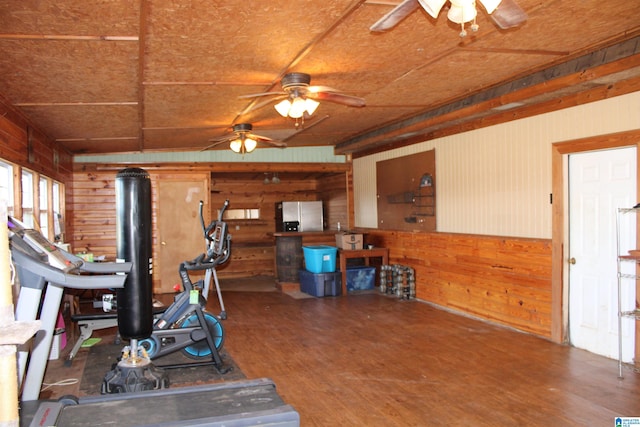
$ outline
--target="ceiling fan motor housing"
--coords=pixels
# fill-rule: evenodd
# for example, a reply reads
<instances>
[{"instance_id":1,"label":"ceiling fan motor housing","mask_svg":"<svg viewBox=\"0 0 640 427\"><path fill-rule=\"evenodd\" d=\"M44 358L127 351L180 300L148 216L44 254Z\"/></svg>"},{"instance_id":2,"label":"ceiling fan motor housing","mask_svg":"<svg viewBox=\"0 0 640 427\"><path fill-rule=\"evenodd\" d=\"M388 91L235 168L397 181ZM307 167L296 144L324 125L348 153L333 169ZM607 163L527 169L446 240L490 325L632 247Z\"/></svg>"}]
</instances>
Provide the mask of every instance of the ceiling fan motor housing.
<instances>
[{"instance_id":1,"label":"ceiling fan motor housing","mask_svg":"<svg viewBox=\"0 0 640 427\"><path fill-rule=\"evenodd\" d=\"M252 124L246 123L241 123L233 126L233 131L236 132L248 132L252 131Z\"/></svg>"},{"instance_id":2,"label":"ceiling fan motor housing","mask_svg":"<svg viewBox=\"0 0 640 427\"><path fill-rule=\"evenodd\" d=\"M308 87L310 83L311 77L309 74L303 73L299 73L295 72L293 73L289 73L284 76L281 81L281 85L284 90L299 88L304 87Z\"/></svg>"}]
</instances>

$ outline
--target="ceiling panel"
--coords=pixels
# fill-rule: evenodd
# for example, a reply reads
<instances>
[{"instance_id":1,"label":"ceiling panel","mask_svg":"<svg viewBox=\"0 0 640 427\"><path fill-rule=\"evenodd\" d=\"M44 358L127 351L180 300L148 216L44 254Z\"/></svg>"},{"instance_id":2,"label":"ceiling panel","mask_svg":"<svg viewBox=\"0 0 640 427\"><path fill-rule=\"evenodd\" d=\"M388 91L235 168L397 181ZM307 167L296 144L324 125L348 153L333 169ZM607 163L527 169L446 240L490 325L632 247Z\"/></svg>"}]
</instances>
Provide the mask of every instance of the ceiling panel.
<instances>
[{"instance_id":1,"label":"ceiling panel","mask_svg":"<svg viewBox=\"0 0 640 427\"><path fill-rule=\"evenodd\" d=\"M137 37L139 32L140 14L140 0L110 0L106 1L66 0L62 1L52 0L0 0L0 22L2 22L2 33L9 34L52 36L52 35L65 36L121 36L125 35Z\"/></svg>"},{"instance_id":2,"label":"ceiling panel","mask_svg":"<svg viewBox=\"0 0 640 427\"><path fill-rule=\"evenodd\" d=\"M136 42L114 42L75 40L14 40L0 39L0 92L14 104L35 103L82 103L133 102L138 101L138 47Z\"/></svg>"},{"instance_id":3,"label":"ceiling panel","mask_svg":"<svg viewBox=\"0 0 640 427\"><path fill-rule=\"evenodd\" d=\"M487 117L493 107L517 98L527 106L597 87L601 97L637 90L640 55L640 1L618 0L516 0L529 16L524 25L508 30L499 30L481 7L478 14L479 31L460 39L460 28L446 18L448 3L435 19L419 7L387 33L373 33L368 29L401 0L314 0L254 2L234 0L103 0L95 2L75 0L0 0L0 97L20 110L37 128L70 153L94 153L181 150L200 150L212 140L228 134L235 123L251 123L255 133L286 141L290 147L336 145L339 153L367 152L416 135L431 135L433 131ZM274 109L281 78L292 71L310 74L312 85L326 86L366 100L366 106L359 109L323 100L314 116L303 121L281 118ZM274 93L268 97L240 98L264 92ZM433 117L448 117L435 125ZM469 108L481 102L488 103L482 108Z\"/></svg>"},{"instance_id":4,"label":"ceiling panel","mask_svg":"<svg viewBox=\"0 0 640 427\"><path fill-rule=\"evenodd\" d=\"M137 138L139 130L138 123L138 105L95 106L75 105L64 105L62 106L49 106L23 107L24 112L58 136L58 140L96 138Z\"/></svg>"}]
</instances>

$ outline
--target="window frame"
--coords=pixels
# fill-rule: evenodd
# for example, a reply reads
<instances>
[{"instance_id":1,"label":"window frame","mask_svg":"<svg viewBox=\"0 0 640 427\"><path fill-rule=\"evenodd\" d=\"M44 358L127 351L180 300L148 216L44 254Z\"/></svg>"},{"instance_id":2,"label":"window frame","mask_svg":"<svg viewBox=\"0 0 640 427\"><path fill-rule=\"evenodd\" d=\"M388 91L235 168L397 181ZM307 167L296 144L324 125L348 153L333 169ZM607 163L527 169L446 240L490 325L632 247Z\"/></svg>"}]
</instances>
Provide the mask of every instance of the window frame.
<instances>
[{"instance_id":1,"label":"window frame","mask_svg":"<svg viewBox=\"0 0 640 427\"><path fill-rule=\"evenodd\" d=\"M13 188L7 189L12 198L12 207L7 206L7 213L12 216L39 231L48 239L54 242L64 242L64 224L55 222L57 220L62 221L64 217L64 204L65 184L50 177L0 158L0 168L4 168L13 175L11 181ZM24 189L23 179L26 175L30 177L30 183L25 183L31 187ZM25 218L25 209L31 215L33 222L29 224ZM46 215L46 225L42 227L42 215ZM32 206L28 205L29 198Z\"/></svg>"}]
</instances>

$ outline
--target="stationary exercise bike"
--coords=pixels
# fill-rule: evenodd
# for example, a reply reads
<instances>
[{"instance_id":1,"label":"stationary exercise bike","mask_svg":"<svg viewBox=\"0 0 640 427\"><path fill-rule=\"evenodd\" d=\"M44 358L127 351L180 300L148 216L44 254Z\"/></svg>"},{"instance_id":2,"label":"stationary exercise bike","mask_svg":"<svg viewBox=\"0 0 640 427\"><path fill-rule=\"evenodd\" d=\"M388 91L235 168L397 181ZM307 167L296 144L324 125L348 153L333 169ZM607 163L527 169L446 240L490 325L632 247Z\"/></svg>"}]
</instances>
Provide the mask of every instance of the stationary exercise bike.
<instances>
[{"instance_id":1,"label":"stationary exercise bike","mask_svg":"<svg viewBox=\"0 0 640 427\"><path fill-rule=\"evenodd\" d=\"M178 269L183 289L175 298L173 303L154 321L153 331L150 337L139 341L138 345L145 349L148 357L153 360L180 350L189 358L201 361L201 363L190 363L159 366L169 368L213 363L222 374L227 371L222 369L222 362L219 352L224 342L224 332L220 319L225 319L226 315L216 272L216 267L226 262L231 254L231 236L227 231L227 224L222 220L224 212L230 202L226 200L218 215L218 219L205 226L202 210L203 202L200 202L200 219L206 243L206 251L193 260L182 262ZM213 277L221 309L220 316L215 316L205 310L210 283ZM206 271L205 279L193 283L189 275L193 271ZM212 361L202 362L210 357Z\"/></svg>"}]
</instances>

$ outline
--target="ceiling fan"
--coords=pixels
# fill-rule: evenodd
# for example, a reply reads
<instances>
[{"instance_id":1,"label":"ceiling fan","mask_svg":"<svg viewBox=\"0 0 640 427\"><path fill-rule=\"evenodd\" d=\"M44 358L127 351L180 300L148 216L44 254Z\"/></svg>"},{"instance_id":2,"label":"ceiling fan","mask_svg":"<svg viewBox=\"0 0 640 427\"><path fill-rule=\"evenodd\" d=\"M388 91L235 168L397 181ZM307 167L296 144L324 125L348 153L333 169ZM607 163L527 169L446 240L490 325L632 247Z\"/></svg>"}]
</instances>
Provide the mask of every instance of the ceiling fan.
<instances>
[{"instance_id":1,"label":"ceiling fan","mask_svg":"<svg viewBox=\"0 0 640 427\"><path fill-rule=\"evenodd\" d=\"M221 138L210 140L211 144L199 151L205 151L224 143L230 143L230 149L237 153L243 154L252 152L257 147L258 143L263 143L280 148L284 148L287 146L286 142L274 140L270 138L252 133L253 127L250 123L241 123L233 126L233 134Z\"/></svg>"},{"instance_id":2,"label":"ceiling fan","mask_svg":"<svg viewBox=\"0 0 640 427\"><path fill-rule=\"evenodd\" d=\"M404 0L370 27L371 32L384 32L394 27L401 21L416 10L420 6L435 19L448 0ZM513 0L478 0L483 6L497 27L501 29L507 29L519 26L527 20L527 13ZM450 0L450 5L447 16L451 21L461 25L460 37L466 36L465 23L472 22L470 28L474 33L479 28L475 20L477 12L476 5L476 0Z\"/></svg>"},{"instance_id":3,"label":"ceiling fan","mask_svg":"<svg viewBox=\"0 0 640 427\"><path fill-rule=\"evenodd\" d=\"M290 117L296 119L304 118L305 115L311 116L318 106L320 101L326 101L353 107L361 107L365 106L365 99L345 94L338 90L327 86L310 86L311 76L305 73L293 72L285 75L281 80L282 91L276 92L268 92L239 96L243 98L274 97L255 105L250 109L254 110L269 104L275 101L282 100L273 107L284 117Z\"/></svg>"}]
</instances>

